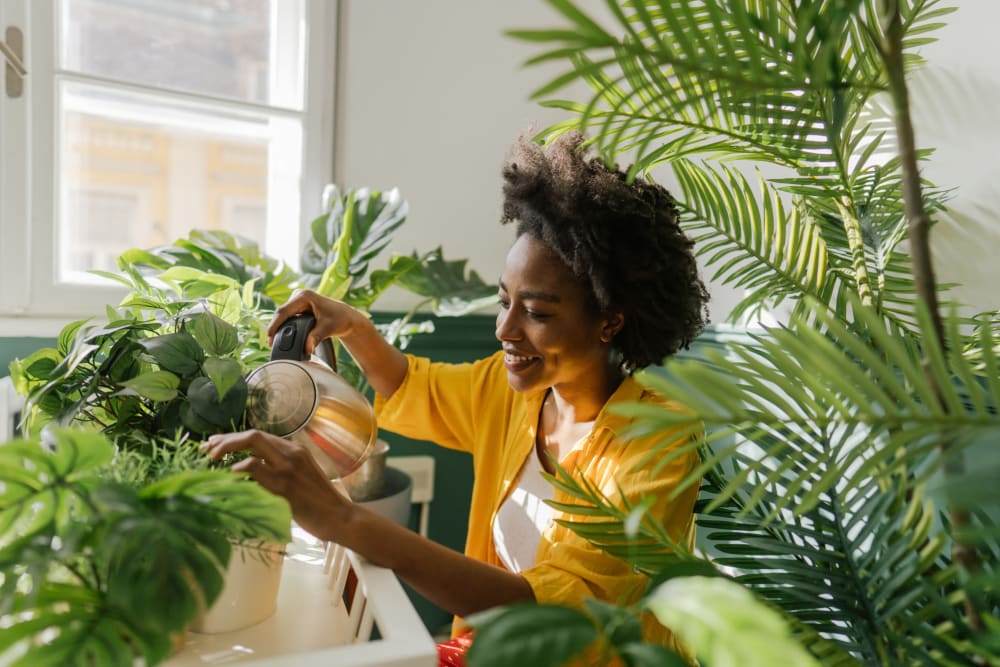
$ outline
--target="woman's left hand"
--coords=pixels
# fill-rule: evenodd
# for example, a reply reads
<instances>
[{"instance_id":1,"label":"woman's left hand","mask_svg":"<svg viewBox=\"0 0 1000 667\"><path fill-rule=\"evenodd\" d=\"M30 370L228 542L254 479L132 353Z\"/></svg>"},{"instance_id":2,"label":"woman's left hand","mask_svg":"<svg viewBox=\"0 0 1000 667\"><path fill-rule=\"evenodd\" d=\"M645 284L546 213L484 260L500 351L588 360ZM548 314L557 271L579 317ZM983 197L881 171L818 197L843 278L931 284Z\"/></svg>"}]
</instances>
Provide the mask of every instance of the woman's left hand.
<instances>
[{"instance_id":1,"label":"woman's left hand","mask_svg":"<svg viewBox=\"0 0 1000 667\"><path fill-rule=\"evenodd\" d=\"M346 525L353 507L351 501L340 492L321 470L311 455L302 445L259 430L250 430L241 432L211 435L199 448L214 460L219 460L228 452L247 451L252 455L234 464L231 470L246 473L268 490L287 499L297 523L318 538L336 542L340 526Z\"/></svg>"}]
</instances>

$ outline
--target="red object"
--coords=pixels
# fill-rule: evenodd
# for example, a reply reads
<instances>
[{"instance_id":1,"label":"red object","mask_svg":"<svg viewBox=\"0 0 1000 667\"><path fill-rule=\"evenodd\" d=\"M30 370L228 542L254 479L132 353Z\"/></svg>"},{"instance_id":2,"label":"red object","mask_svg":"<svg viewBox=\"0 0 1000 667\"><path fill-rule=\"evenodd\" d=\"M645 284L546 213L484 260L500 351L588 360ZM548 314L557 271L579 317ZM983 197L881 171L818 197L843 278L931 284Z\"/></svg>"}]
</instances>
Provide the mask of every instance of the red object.
<instances>
[{"instance_id":1,"label":"red object","mask_svg":"<svg viewBox=\"0 0 1000 667\"><path fill-rule=\"evenodd\" d=\"M473 632L469 631L447 641L443 642L437 644L438 658L438 663L439 667L466 667L465 655L472 642L473 636Z\"/></svg>"}]
</instances>

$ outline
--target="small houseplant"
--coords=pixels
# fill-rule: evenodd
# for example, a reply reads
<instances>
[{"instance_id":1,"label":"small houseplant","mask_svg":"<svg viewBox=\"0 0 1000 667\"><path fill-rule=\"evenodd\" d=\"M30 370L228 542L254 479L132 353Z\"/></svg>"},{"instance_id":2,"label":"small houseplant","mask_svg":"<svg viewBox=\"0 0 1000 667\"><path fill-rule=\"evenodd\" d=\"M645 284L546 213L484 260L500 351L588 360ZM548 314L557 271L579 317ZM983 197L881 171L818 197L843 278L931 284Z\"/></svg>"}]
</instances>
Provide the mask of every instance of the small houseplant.
<instances>
[{"instance_id":1,"label":"small houseplant","mask_svg":"<svg viewBox=\"0 0 1000 667\"><path fill-rule=\"evenodd\" d=\"M153 666L168 656L194 616L220 594L233 539L251 544L263 540L287 541L291 516L287 503L250 481L222 470L207 470L184 448L163 448L153 460L139 460L134 453L116 449L107 437L91 429L51 428L45 446L38 440L13 441L0 446L0 616L5 622L0 638L0 662L10 666L45 667L134 664L138 658Z\"/></svg>"},{"instance_id":2,"label":"small houseplant","mask_svg":"<svg viewBox=\"0 0 1000 667\"><path fill-rule=\"evenodd\" d=\"M545 98L572 80L587 82L594 94L588 101L547 100L571 116L552 132L583 128L608 162L627 154L637 178L657 168L670 169L680 184L681 223L699 240L703 257L718 279L745 290L736 319L783 305L791 312L785 324L738 337L697 359L678 357L644 375L649 384L689 405L691 415L632 410L637 428L695 434L707 427L702 464L681 486L704 482L698 520L702 542L714 565L782 613L786 627L820 665L1000 664L997 577L998 461L995 452L999 400L996 313L962 318L935 279L928 245L932 219L945 205L945 194L920 177L919 165L931 152L917 147L910 118L907 74L921 62L917 52L950 9L933 0L812 0L797 2L646 0L604 3L609 20L597 21L575 2L551 0L567 24L551 30L513 31L514 36L547 46L534 62L565 62L568 71L537 92ZM597 545L619 555L656 578L684 575L691 555L659 533L640 507L623 509L567 475L556 479L579 499L571 523ZM558 664L597 637L612 637L622 614L590 613L590 631L573 639L556 636L571 623L549 624L550 632L529 632L516 616L536 613L528 607L483 622L471 665L486 665L499 648L538 664ZM684 621L674 626L711 666L726 633L694 639L684 636ZM708 596L691 608L724 624L726 616ZM659 664L627 653L628 642L609 642L628 664ZM740 162L766 164L770 177L747 178Z\"/></svg>"}]
</instances>

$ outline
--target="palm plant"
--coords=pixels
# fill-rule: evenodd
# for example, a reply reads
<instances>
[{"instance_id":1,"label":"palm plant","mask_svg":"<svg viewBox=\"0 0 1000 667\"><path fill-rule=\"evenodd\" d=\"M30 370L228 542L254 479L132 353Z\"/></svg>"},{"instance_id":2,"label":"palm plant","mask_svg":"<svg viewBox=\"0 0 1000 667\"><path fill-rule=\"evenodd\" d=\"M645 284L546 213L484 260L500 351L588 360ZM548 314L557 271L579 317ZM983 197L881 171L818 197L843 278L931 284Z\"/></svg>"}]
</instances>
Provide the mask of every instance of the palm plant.
<instances>
[{"instance_id":1,"label":"palm plant","mask_svg":"<svg viewBox=\"0 0 1000 667\"><path fill-rule=\"evenodd\" d=\"M917 148L911 123L906 75L921 63L916 51L951 10L935 0L635 0L604 3L609 17L602 25L570 0L549 0L568 24L553 30L517 30L510 35L546 46L532 62L566 62L568 70L535 93L546 105L568 111L571 117L542 135L583 128L606 160L634 159L633 178L667 168L680 185L681 224L694 235L714 278L746 290L732 317L743 321L783 303L789 312L785 325L757 331L696 358L681 356L644 373L645 382L691 407L691 415L630 406L637 429L699 434L688 447L702 447L703 464L681 486L704 483L698 518L703 544L716 564L783 614L795 635L822 665L1000 664L997 636L998 458L987 449L1000 427L996 318L988 314L964 319L940 300L946 289L935 282L928 244L932 217L945 207L945 194L919 176L918 165L930 152ZM574 522L593 542L649 573L669 576L686 556L637 508L621 508L565 475L558 480L592 516ZM576 80L587 82L594 94L585 102L550 99L554 92ZM987 467L971 470L963 461L974 449L987 453ZM770 175L747 178L745 165L764 165ZM508 639L486 627L480 637Z\"/></svg>"}]
</instances>

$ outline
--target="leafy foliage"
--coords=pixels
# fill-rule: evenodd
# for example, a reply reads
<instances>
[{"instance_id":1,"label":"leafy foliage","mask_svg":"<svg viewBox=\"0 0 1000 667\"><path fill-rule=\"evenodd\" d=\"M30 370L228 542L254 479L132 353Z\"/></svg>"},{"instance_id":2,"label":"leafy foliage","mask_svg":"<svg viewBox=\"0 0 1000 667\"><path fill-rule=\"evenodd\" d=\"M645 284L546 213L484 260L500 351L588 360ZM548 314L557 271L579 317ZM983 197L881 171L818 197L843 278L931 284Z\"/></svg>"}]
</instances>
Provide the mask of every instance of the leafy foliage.
<instances>
[{"instance_id":1,"label":"leafy foliage","mask_svg":"<svg viewBox=\"0 0 1000 667\"><path fill-rule=\"evenodd\" d=\"M685 667L688 663L675 653L665 648L642 642L638 608L623 608L591 599L584 610L554 605L517 605L489 610L465 620L478 631L468 652L467 663L473 667L499 667L514 664L544 665L555 667L583 658L589 664L609 664L616 658L629 667Z\"/></svg>"},{"instance_id":2,"label":"leafy foliage","mask_svg":"<svg viewBox=\"0 0 1000 667\"><path fill-rule=\"evenodd\" d=\"M441 247L424 254L392 255L387 268L368 271L371 261L387 247L394 233L406 219L409 207L396 188L384 193L363 188L348 191L343 195L332 185L324 194L326 212L311 222L311 235L303 251L301 285L329 297L341 300L364 312L369 312L376 301L386 290L395 285L423 298L406 313L379 328L386 340L404 349L413 335L434 332L433 320L413 321L420 309L429 305L436 316L462 316L495 302L496 286L485 283L475 271L466 272L466 260L445 260ZM338 361L338 372L356 388L365 392L367 383L353 360L344 354Z\"/></svg>"},{"instance_id":3,"label":"leafy foliage","mask_svg":"<svg viewBox=\"0 0 1000 667\"><path fill-rule=\"evenodd\" d=\"M221 592L222 572L230 557L230 535L287 543L292 515L287 503L256 484L225 471L166 472L159 480L129 485L106 474L116 452L111 442L98 433L77 428L50 430L51 446L43 447L39 441L14 441L0 448L0 613L6 621L0 640L0 659L11 665L55 665L132 664L138 656L153 665L165 658L172 648L170 639Z\"/></svg>"},{"instance_id":4,"label":"leafy foliage","mask_svg":"<svg viewBox=\"0 0 1000 667\"><path fill-rule=\"evenodd\" d=\"M424 298L432 306L436 315L456 316L466 314L487 304L495 295L495 286L485 284L474 271L465 276L466 260L446 261L440 247L424 255L392 256L387 269L369 271L370 262L390 243L393 234L406 220L409 207L396 188L384 193L363 188L349 191L342 196L334 187L326 195L329 210L311 223L312 234L304 249L302 284L326 296L339 299L366 312L381 294L394 283Z\"/></svg>"},{"instance_id":5,"label":"leafy foliage","mask_svg":"<svg viewBox=\"0 0 1000 667\"><path fill-rule=\"evenodd\" d=\"M73 322L61 331L57 344L10 364L16 388L27 399L24 432L56 438L51 452L32 440L0 446L0 642L0 663L14 665L132 664L140 655L148 665L161 661L171 649L170 638L218 595L232 542L258 549L263 541L287 542L291 516L286 502L200 457L194 444L209 434L243 429L248 390L244 376L269 359L266 331L275 309L297 288L310 286L365 310L403 275L412 274L414 290L446 314L459 315L483 304L483 295L496 293L473 272L466 278L464 261L446 263L439 250L421 257L393 256L388 269L369 271L369 265L405 219L406 205L395 190L388 195L353 190L313 224L313 239L304 251L302 275L260 253L255 243L220 232L196 231L171 245L146 250L132 249L119 256L119 273L99 273L129 289L120 305L107 308L107 323ZM390 340L404 344L409 336L433 330L432 322L409 323L417 309L390 325ZM340 371L358 387L365 382L355 366L341 363Z\"/></svg>"},{"instance_id":6,"label":"leafy foliage","mask_svg":"<svg viewBox=\"0 0 1000 667\"><path fill-rule=\"evenodd\" d=\"M746 667L780 665L791 667L815 667L818 662L789 636L787 626L780 614L756 600L747 589L721 577L684 576L672 578L656 588L646 601L646 605L665 626L673 628L697 653L700 660L709 665L741 665Z\"/></svg>"},{"instance_id":7,"label":"leafy foliage","mask_svg":"<svg viewBox=\"0 0 1000 667\"><path fill-rule=\"evenodd\" d=\"M951 9L934 0L810 0L803 2L644 0L605 3L609 20L597 21L570 0L549 0L565 24L552 30L511 30L511 35L544 48L530 63L564 63L565 70L536 92L545 105L566 110L571 117L540 134L540 138L582 128L607 161L634 157L633 178L668 168L680 186L681 221L716 279L745 291L731 318L741 324L783 305L787 323L645 371L644 382L691 408L684 414L638 405L625 408L637 430L695 434L706 428L706 438L672 450L674 457L699 447L704 461L677 489L704 481L698 519L702 541L714 563L778 610L801 644L823 665L997 663L996 557L1000 551L995 455L990 451L998 429L998 333L991 314L969 320L950 314L940 336L910 263L911 225L904 210L903 157L890 116L909 114L890 75L890 13L898 9L904 64L911 70L922 62L915 49L929 42ZM560 473L556 480L577 504L576 512L601 521L578 522L590 541L652 575L687 556L629 509ZM948 194L914 177L929 216L942 211ZM550 98L560 89L579 80L590 86L593 96L582 102ZM727 664L733 657L699 650L706 664ZM963 555L978 550L981 567L969 572ZM757 185L745 175L747 163L757 167ZM721 607L739 609L753 604L733 599Z\"/></svg>"}]
</instances>

